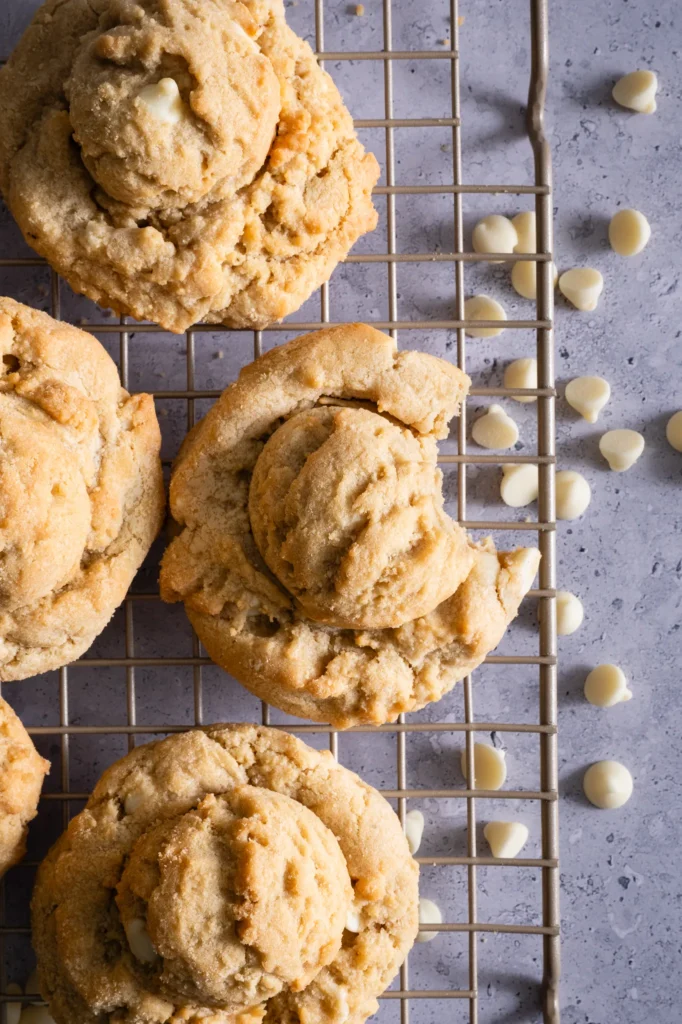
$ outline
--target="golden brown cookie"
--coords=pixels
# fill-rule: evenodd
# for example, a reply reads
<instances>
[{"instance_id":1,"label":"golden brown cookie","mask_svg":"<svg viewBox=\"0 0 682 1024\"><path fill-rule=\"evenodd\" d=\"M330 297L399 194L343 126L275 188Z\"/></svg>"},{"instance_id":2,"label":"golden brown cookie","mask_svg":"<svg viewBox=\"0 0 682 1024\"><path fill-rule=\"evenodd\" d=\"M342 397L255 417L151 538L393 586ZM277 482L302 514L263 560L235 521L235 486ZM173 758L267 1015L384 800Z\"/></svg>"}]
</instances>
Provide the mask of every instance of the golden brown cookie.
<instances>
[{"instance_id":1,"label":"golden brown cookie","mask_svg":"<svg viewBox=\"0 0 682 1024\"><path fill-rule=\"evenodd\" d=\"M478 546L444 513L436 439L443 438L469 387L469 378L446 361L423 353L397 350L393 339L363 324L354 324L306 335L273 350L246 368L184 442L171 479L171 510L181 530L163 557L161 595L166 601L184 601L190 620L211 657L260 697L289 713L341 726L386 722L439 698L480 663L501 638L536 574L540 555L534 548L498 553L489 540Z\"/></svg>"},{"instance_id":2,"label":"golden brown cookie","mask_svg":"<svg viewBox=\"0 0 682 1024\"><path fill-rule=\"evenodd\" d=\"M309 46L285 25L283 0L46 0L0 75L0 188L26 238L74 288L100 304L180 333L199 320L240 328L264 326L296 310L331 273L360 235L375 228L377 217L370 198L380 167L356 139L351 117L330 77L319 67Z\"/></svg>"},{"instance_id":3,"label":"golden brown cookie","mask_svg":"<svg viewBox=\"0 0 682 1024\"><path fill-rule=\"evenodd\" d=\"M116 366L95 337L6 298L0 298L0 681L21 679L70 663L88 648L118 607L160 527L165 503L160 458L160 433L151 396L145 394L131 395L121 388Z\"/></svg>"},{"instance_id":4,"label":"golden brown cookie","mask_svg":"<svg viewBox=\"0 0 682 1024\"><path fill-rule=\"evenodd\" d=\"M24 856L28 823L36 816L38 802L44 778L51 765L39 755L23 725L8 703L0 697L0 877Z\"/></svg>"},{"instance_id":5,"label":"golden brown cookie","mask_svg":"<svg viewBox=\"0 0 682 1024\"><path fill-rule=\"evenodd\" d=\"M324 751L315 751L285 732L247 725L222 725L178 735L134 750L104 773L84 811L71 822L40 868L33 901L33 934L43 995L57 1024L94 1024L99 1021L156 1023L209 1020L215 1024L296 1024L360 1024L379 1007L376 1000L392 979L414 940L418 924L418 872L398 820L387 801Z\"/></svg>"}]
</instances>

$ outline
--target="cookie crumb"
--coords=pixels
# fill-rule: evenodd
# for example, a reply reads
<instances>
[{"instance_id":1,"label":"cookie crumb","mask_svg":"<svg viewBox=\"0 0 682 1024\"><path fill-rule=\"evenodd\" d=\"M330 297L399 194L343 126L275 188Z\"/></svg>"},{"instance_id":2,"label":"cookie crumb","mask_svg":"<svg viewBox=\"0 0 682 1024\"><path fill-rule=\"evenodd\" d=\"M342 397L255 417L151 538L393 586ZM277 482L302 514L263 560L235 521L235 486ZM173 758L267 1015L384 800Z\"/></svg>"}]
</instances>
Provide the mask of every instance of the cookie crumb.
<instances>
[{"instance_id":1,"label":"cookie crumb","mask_svg":"<svg viewBox=\"0 0 682 1024\"><path fill-rule=\"evenodd\" d=\"M438 41L440 45L445 46L450 46L450 41L448 38L444 38Z\"/></svg>"},{"instance_id":2,"label":"cookie crumb","mask_svg":"<svg viewBox=\"0 0 682 1024\"><path fill-rule=\"evenodd\" d=\"M354 12L356 16L364 16L365 12L365 8L364 4L356 4Z\"/></svg>"},{"instance_id":3,"label":"cookie crumb","mask_svg":"<svg viewBox=\"0 0 682 1024\"><path fill-rule=\"evenodd\" d=\"M458 17L458 26L460 27L464 24L465 20L465 16L461 15L459 16Z\"/></svg>"},{"instance_id":4,"label":"cookie crumb","mask_svg":"<svg viewBox=\"0 0 682 1024\"><path fill-rule=\"evenodd\" d=\"M223 350L219 350L214 354L214 358L219 360L224 358L224 354Z\"/></svg>"}]
</instances>

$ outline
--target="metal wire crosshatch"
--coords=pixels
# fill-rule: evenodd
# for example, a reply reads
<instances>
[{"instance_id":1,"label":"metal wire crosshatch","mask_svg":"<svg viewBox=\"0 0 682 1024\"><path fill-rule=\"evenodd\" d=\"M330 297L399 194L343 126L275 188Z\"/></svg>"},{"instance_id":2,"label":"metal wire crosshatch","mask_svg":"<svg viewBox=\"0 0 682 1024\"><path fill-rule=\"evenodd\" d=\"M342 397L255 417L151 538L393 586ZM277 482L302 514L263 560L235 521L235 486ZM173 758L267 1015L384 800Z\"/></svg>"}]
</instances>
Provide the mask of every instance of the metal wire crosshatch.
<instances>
[{"instance_id":1,"label":"metal wire crosshatch","mask_svg":"<svg viewBox=\"0 0 682 1024\"><path fill-rule=\"evenodd\" d=\"M479 973L477 939L482 933L536 935L543 945L543 1016L546 1024L559 1024L559 962L556 641L555 617L554 404L551 159L542 124L548 68L547 0L530 0L531 64L527 127L534 157L534 185L479 185L463 183L460 127L459 32L458 0L450 0L451 39L447 49L398 51L392 48L392 0L383 0L383 50L334 53L324 48L324 0L314 0L315 45L320 61L373 61L383 68L385 117L355 121L358 128L380 129L385 135L385 184L374 189L386 202L386 253L350 255L347 262L386 265L388 319L373 324L394 334L419 330L450 332L456 339L456 362L465 369L464 264L492 259L464 250L462 197L467 194L506 194L535 196L539 254L503 257L537 261L536 320L507 321L506 328L534 330L537 344L538 388L517 392L501 387L474 387L472 396L537 395L537 455L468 455L466 409L457 423L457 454L442 454L440 463L455 465L459 521L471 529L537 531L542 558L538 588L529 595L540 603L537 656L490 655L486 664L517 664L538 667L539 711L537 724L474 721L472 678L463 681L464 722L401 720L376 731L395 737L397 789L382 789L403 819L411 799L459 799L466 804L466 856L418 857L423 866L459 866L466 870L466 921L429 926L424 929L464 933L467 944L468 986L443 990L410 988L410 957L401 969L398 986L386 992L382 1000L398 1000L400 1024L424 1018L412 1010L428 1001L459 1000L459 1016L450 1002L440 1004L437 1019L460 1020L479 1022ZM148 667L191 669L194 723L204 723L204 688L202 674L209 663L194 636L191 657L135 657L134 613L141 602L158 602L158 593L132 593L126 600L123 615L125 657L83 657L77 667L86 669L115 668L125 671L126 717L125 724L70 725L69 668L58 673L58 720L29 730L34 736L59 738L61 769L60 785L45 794L42 808L56 801L61 807L60 825L64 825L88 794L71 790L70 741L73 737L124 736L130 749L140 735L146 738L188 728L184 725L138 723L138 674ZM465 733L468 779L473 777L473 745L477 732L537 734L540 748L540 788L536 791L409 788L407 741L411 734ZM536 463L539 473L538 522L468 521L467 511L467 467L474 464ZM540 807L541 857L499 861L478 852L476 829L478 802L492 799L536 801ZM542 925L481 922L477 910L477 871L478 867L538 868L542 882ZM396 248L396 196L452 195L454 238L453 252L402 254ZM395 128L449 128L452 133L452 183L443 185L400 185L396 183L394 138ZM454 270L455 318L450 320L398 320L397 264L450 262ZM450 69L451 116L446 118L394 118L394 61L447 61ZM216 398L220 391L196 387L195 340L204 330L216 335L216 328L195 327L186 333L186 388L155 392L155 399L185 402L187 427L194 425L198 403ZM7 1021L7 1003L37 998L7 993L8 980L15 980L11 960L11 937L30 935L28 926L13 926L5 917L6 881L3 885L0 930L0 1021ZM86 326L97 335L119 335L119 370L124 386L128 385L133 355L130 333L138 328L123 320ZM329 284L321 288L319 321L276 324L269 331L302 332L330 322ZM344 760L337 730L320 725L294 723L285 727L309 740L327 733L330 749ZM51 313L61 316L60 281L51 273ZM0 259L0 267L41 266L38 258ZM253 355L261 355L264 332L253 332ZM262 704L261 721L271 722L270 708ZM364 726L351 732L370 733L376 730ZM161 329L145 324L145 335Z\"/></svg>"}]
</instances>

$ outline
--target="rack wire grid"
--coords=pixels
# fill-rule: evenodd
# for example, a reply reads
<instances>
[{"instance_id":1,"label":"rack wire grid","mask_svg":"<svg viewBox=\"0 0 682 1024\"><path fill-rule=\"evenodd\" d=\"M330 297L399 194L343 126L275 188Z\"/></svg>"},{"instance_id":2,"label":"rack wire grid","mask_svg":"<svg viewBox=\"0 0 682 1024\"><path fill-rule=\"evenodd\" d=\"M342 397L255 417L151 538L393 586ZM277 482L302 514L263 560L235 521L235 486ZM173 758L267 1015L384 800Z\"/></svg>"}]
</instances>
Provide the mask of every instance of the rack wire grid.
<instances>
[{"instance_id":1,"label":"rack wire grid","mask_svg":"<svg viewBox=\"0 0 682 1024\"><path fill-rule=\"evenodd\" d=\"M394 50L392 0L382 0L383 49L339 52L325 49L325 0L303 0L295 12L302 34L313 18L316 55L339 70L372 66L383 83L384 117L355 121L359 130L377 129L384 137L384 183L374 190L385 210L378 252L357 251L347 258L346 269L358 264L363 275L378 263L387 285L387 316L371 322L417 348L424 331L424 346L451 353L465 369L464 266L496 259L464 250L463 196L526 195L537 213L538 254L499 258L536 260L538 284L535 320L508 320L507 330L535 332L538 368L537 389L515 391L499 386L474 387L472 397L533 397L537 432L537 454L485 455L467 452L467 409L457 422L456 451L439 456L445 474L455 475L457 519L472 530L536 531L542 555L538 588L529 595L538 602L524 630L538 642L537 654L493 654L478 673L478 686L486 673L537 670L533 701L535 722L475 720L472 677L454 689L464 707L454 711L451 696L397 724L339 732L327 726L302 723L259 703L213 666L177 610L161 605L155 584L161 544L157 545L107 632L77 664L32 681L4 686L5 694L22 714L38 746L54 762L37 819L32 826L28 858L6 878L1 899L0 1002L3 1022L8 1019L8 1002L28 1002L37 996L8 993L8 983L24 980L33 966L27 905L36 865L73 813L79 811L101 769L138 742L215 720L254 720L290 729L315 745L328 744L334 755L376 784L404 819L408 806L423 805L429 820L421 864L423 893L439 891L447 922L424 928L441 933L438 941L414 948L393 987L383 996L377 1020L407 1022L502 1020L559 1024L559 958L554 468L554 407L551 160L542 122L548 69L547 0L530 0L530 84L526 122L533 153L533 185L467 184L462 179L458 1L449 0L450 37L437 49ZM183 433L220 393L221 387L202 386L198 378L198 351L204 340L213 345L223 342L246 363L252 354L244 336L197 324L184 338L184 387L153 388L166 440L166 467ZM504 463L534 463L540 472L537 522L468 519L467 469ZM479 733L491 733L494 742L520 737L538 743L531 756L540 786L491 792L465 788L448 741L464 736L468 779L473 777L474 741ZM535 838L540 856L501 861L482 853L477 828L478 810L496 802L539 810ZM396 183L396 131L400 129L445 129L450 135L452 182L427 185ZM455 319L399 319L398 267L446 263L455 285ZM451 202L452 251L403 253L397 247L397 199L434 195ZM397 64L446 66L451 115L447 117L394 117L394 77ZM44 304L56 318L75 319L72 293L42 261L25 252L6 217L0 273L5 273L5 288L22 299L22 273L45 274ZM140 391L135 365L160 337L158 326L106 321L109 314L92 306L95 317L85 324L117 358L123 385ZM540 882L535 923L514 923L519 906L482 921L479 904L482 894L496 909L527 888L519 880L524 871ZM338 277L320 290L319 318L286 322L253 334L253 357L258 356L278 332L300 333L331 322L329 297ZM481 944L492 936L514 942L496 950L488 980L480 968ZM517 1008L505 1016L490 995L504 978ZM519 952L524 938L542 945L541 956ZM463 807L460 854L451 823ZM505 888L496 883L502 870L512 874ZM481 872L491 869L491 885L481 883ZM182 714L168 707L181 695ZM176 654L183 641L190 645L186 654ZM520 909L533 917L530 901ZM538 977L526 978L533 964ZM517 1002L524 983L528 994ZM158 367L159 347L151 359Z\"/></svg>"}]
</instances>

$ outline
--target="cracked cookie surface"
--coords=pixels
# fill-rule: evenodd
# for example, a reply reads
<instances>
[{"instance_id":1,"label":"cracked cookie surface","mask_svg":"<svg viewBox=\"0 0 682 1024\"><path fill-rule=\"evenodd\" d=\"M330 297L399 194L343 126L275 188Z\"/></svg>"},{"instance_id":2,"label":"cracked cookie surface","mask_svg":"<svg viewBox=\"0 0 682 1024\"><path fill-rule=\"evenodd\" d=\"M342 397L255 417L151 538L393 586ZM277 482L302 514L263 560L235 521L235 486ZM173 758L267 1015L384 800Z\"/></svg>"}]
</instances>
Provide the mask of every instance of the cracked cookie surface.
<instances>
[{"instance_id":1,"label":"cracked cookie surface","mask_svg":"<svg viewBox=\"0 0 682 1024\"><path fill-rule=\"evenodd\" d=\"M73 819L40 868L33 901L33 931L42 991L57 1024L111 1022L180 1023L210 1019L215 1024L295 1024L361 1024L379 1008L376 1000L392 979L414 940L418 925L418 868L411 856L399 821L385 799L326 752L314 750L282 731L246 725L217 725L139 747L105 772L82 813Z\"/></svg>"},{"instance_id":2,"label":"cracked cookie surface","mask_svg":"<svg viewBox=\"0 0 682 1024\"><path fill-rule=\"evenodd\" d=\"M74 288L100 304L180 333L199 320L240 328L264 326L296 310L331 273L359 236L377 225L370 193L379 175L378 163L357 141L351 117L330 77L319 67L309 46L286 26L282 0L46 0L0 75L0 187L27 240Z\"/></svg>"},{"instance_id":3,"label":"cracked cookie surface","mask_svg":"<svg viewBox=\"0 0 682 1024\"><path fill-rule=\"evenodd\" d=\"M419 352L398 351L392 338L359 323L305 335L266 354L246 368L184 442L171 478L171 511L181 530L162 559L161 594L166 601L183 601L192 624L211 657L257 695L289 713L341 726L386 722L437 699L477 666L499 641L536 575L540 554L533 548L498 553L490 540L477 544L444 512L436 440L447 436L449 423L467 392L470 379L447 361Z\"/></svg>"},{"instance_id":4,"label":"cracked cookie surface","mask_svg":"<svg viewBox=\"0 0 682 1024\"><path fill-rule=\"evenodd\" d=\"M68 664L85 652L118 607L160 527L165 504L160 458L160 433L151 396L143 394L130 396L121 386L115 364L94 336L6 298L0 298L0 681L21 679Z\"/></svg>"},{"instance_id":5,"label":"cracked cookie surface","mask_svg":"<svg viewBox=\"0 0 682 1024\"><path fill-rule=\"evenodd\" d=\"M50 767L49 763L39 755L23 725L8 703L0 697L0 877L24 856L28 823L35 817L44 778Z\"/></svg>"}]
</instances>

